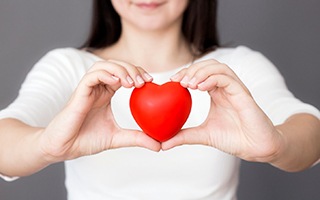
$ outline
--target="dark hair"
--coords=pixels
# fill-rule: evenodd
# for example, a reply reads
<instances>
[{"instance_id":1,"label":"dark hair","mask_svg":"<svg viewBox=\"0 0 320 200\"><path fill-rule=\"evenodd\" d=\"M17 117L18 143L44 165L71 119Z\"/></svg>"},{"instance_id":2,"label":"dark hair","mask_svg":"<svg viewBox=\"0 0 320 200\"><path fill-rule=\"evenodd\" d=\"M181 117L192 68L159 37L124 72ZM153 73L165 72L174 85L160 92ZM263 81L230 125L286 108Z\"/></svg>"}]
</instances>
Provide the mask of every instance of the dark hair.
<instances>
[{"instance_id":1,"label":"dark hair","mask_svg":"<svg viewBox=\"0 0 320 200\"><path fill-rule=\"evenodd\" d=\"M214 49L219 46L217 26L217 0L189 0L189 5L184 13L182 27L182 32L188 43L192 44L192 53L196 56L200 56ZM121 34L121 24L120 17L114 9L110 0L94 0L93 9L93 14L91 31L89 37L82 47L97 49L109 46L115 43L119 38Z\"/></svg>"}]
</instances>

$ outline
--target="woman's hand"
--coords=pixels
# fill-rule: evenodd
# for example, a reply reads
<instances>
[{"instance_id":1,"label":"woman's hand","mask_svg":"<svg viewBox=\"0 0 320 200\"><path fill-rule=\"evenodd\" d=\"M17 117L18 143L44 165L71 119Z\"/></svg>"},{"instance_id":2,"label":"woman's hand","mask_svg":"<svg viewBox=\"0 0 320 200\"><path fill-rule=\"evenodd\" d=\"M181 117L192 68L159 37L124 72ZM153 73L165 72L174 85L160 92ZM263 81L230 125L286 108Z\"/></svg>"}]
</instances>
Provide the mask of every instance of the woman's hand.
<instances>
[{"instance_id":1,"label":"woman's hand","mask_svg":"<svg viewBox=\"0 0 320 200\"><path fill-rule=\"evenodd\" d=\"M42 149L48 160L55 162L65 160L71 159L86 155L94 154L109 149L133 146L138 146L147 148L156 151L160 151L160 144L143 133L139 131L129 130L124 130L117 125L112 114L110 102L116 90L122 86L126 88L143 86L145 82L152 81L152 77L145 72L142 68L136 67L127 63L113 60L97 62L83 77L68 103L61 113L56 116L46 129L44 129L41 138Z\"/></svg>"},{"instance_id":2,"label":"woman's hand","mask_svg":"<svg viewBox=\"0 0 320 200\"><path fill-rule=\"evenodd\" d=\"M225 152L239 157L245 160L267 162L273 159L278 152L283 141L281 134L277 130L269 119L256 103L248 90L245 86L232 70L227 66L215 60L207 60L195 64L187 68L182 70L172 77L172 81L180 82L183 87L194 89L198 89L202 91L207 91L211 97L211 107L207 118L200 126L183 130L174 137L162 144L162 149L166 150L179 145L188 144L201 144L211 146Z\"/></svg>"}]
</instances>

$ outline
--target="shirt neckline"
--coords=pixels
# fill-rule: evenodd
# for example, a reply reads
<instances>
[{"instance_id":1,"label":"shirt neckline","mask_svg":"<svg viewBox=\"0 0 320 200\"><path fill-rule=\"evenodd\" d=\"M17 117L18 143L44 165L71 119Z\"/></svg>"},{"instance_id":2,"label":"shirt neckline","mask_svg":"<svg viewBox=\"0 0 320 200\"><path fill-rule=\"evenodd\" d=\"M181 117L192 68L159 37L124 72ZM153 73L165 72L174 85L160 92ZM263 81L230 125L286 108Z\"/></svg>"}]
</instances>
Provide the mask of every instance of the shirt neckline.
<instances>
[{"instance_id":1,"label":"shirt neckline","mask_svg":"<svg viewBox=\"0 0 320 200\"><path fill-rule=\"evenodd\" d=\"M198 62L202 60L205 60L206 57L210 56L210 57L217 52L218 52L219 48L218 48L200 57L193 61L187 63L174 69L169 70L165 71L157 72L152 72L149 74L154 76L157 75L161 76L172 75L176 73L182 69L188 67L194 63ZM87 49L76 49L81 52L82 52L87 55L101 61L104 61L105 59L93 53Z\"/></svg>"}]
</instances>

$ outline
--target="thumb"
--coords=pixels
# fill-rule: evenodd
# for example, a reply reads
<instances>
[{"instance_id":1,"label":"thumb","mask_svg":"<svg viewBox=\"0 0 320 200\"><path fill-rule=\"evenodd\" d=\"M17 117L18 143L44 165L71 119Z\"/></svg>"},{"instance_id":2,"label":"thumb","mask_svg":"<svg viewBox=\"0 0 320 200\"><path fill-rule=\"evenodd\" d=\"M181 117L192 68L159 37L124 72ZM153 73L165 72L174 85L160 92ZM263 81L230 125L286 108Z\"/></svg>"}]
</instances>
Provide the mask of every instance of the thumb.
<instances>
[{"instance_id":1,"label":"thumb","mask_svg":"<svg viewBox=\"0 0 320 200\"><path fill-rule=\"evenodd\" d=\"M112 141L110 148L132 147L141 147L146 148L153 151L160 151L161 147L161 144L157 141L151 138L143 132L135 130L123 129L120 132L114 135Z\"/></svg>"},{"instance_id":2,"label":"thumb","mask_svg":"<svg viewBox=\"0 0 320 200\"><path fill-rule=\"evenodd\" d=\"M177 146L180 146L186 144L192 145L193 144L201 144L208 145L207 141L208 141L206 134L204 134L202 130L201 132L198 127L194 127L196 128L191 128L183 129L176 135L172 138L162 143L162 150L168 150L173 148Z\"/></svg>"}]
</instances>

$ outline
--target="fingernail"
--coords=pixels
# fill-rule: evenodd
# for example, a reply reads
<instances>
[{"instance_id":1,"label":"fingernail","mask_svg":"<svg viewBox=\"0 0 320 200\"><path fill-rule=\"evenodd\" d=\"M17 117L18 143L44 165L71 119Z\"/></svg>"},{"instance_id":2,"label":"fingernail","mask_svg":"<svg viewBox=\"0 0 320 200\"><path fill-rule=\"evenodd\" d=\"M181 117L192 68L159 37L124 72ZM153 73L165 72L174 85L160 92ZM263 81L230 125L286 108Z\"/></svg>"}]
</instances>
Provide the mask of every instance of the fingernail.
<instances>
[{"instance_id":1,"label":"fingernail","mask_svg":"<svg viewBox=\"0 0 320 200\"><path fill-rule=\"evenodd\" d=\"M172 75L170 79L172 80L176 80L179 76L179 74L174 74L173 77Z\"/></svg>"},{"instance_id":2,"label":"fingernail","mask_svg":"<svg viewBox=\"0 0 320 200\"><path fill-rule=\"evenodd\" d=\"M138 75L137 78L136 78L139 84L143 84L144 82L144 80L140 77L142 76Z\"/></svg>"},{"instance_id":3,"label":"fingernail","mask_svg":"<svg viewBox=\"0 0 320 200\"><path fill-rule=\"evenodd\" d=\"M181 81L182 84L187 85L189 81L189 79L186 75Z\"/></svg>"},{"instance_id":4,"label":"fingernail","mask_svg":"<svg viewBox=\"0 0 320 200\"><path fill-rule=\"evenodd\" d=\"M196 78L194 77L187 83L190 85L194 85L195 81L196 83Z\"/></svg>"},{"instance_id":5,"label":"fingernail","mask_svg":"<svg viewBox=\"0 0 320 200\"><path fill-rule=\"evenodd\" d=\"M205 85L205 82L202 82L198 84L198 87L203 87L201 86Z\"/></svg>"},{"instance_id":6,"label":"fingernail","mask_svg":"<svg viewBox=\"0 0 320 200\"><path fill-rule=\"evenodd\" d=\"M145 78L148 80L152 80L154 78L152 76L147 73L144 73Z\"/></svg>"},{"instance_id":7,"label":"fingernail","mask_svg":"<svg viewBox=\"0 0 320 200\"><path fill-rule=\"evenodd\" d=\"M130 76L126 76L128 77L126 78L129 84L133 84L134 82Z\"/></svg>"},{"instance_id":8,"label":"fingernail","mask_svg":"<svg viewBox=\"0 0 320 200\"><path fill-rule=\"evenodd\" d=\"M111 77L116 80L119 80L119 78L113 75Z\"/></svg>"}]
</instances>

